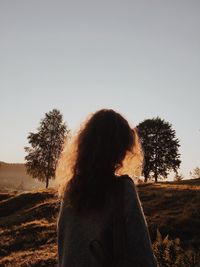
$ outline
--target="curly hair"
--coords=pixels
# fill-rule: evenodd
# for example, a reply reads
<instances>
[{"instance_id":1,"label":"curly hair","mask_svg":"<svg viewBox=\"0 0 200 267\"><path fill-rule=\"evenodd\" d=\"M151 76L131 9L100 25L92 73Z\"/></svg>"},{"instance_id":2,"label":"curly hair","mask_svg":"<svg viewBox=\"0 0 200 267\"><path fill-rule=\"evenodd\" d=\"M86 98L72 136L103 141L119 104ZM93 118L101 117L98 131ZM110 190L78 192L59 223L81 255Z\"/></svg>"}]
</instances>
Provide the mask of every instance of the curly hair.
<instances>
[{"instance_id":1,"label":"curly hair","mask_svg":"<svg viewBox=\"0 0 200 267\"><path fill-rule=\"evenodd\" d=\"M126 119L112 109L101 109L92 115L81 128L77 135L69 141L67 142L59 163L59 167L56 176L60 177L63 176L64 180L68 180L62 194L65 200L76 209L78 210L94 208L96 209L102 207L105 203L107 198L111 192L116 173L123 174L123 165L127 166L127 164L123 164L123 160L127 157L127 162L131 163L130 158L135 157L137 144L139 144L139 140L136 131L130 127ZM141 151L140 146L138 146L140 151Z\"/></svg>"}]
</instances>

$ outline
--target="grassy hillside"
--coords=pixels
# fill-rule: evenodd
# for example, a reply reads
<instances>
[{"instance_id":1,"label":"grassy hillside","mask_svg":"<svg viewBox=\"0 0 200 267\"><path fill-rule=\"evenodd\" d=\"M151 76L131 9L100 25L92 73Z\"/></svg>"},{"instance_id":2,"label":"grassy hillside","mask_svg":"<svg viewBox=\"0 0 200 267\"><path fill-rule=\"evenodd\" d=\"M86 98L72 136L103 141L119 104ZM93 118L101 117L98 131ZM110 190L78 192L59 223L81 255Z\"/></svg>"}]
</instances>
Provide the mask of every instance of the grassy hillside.
<instances>
[{"instance_id":1,"label":"grassy hillside","mask_svg":"<svg viewBox=\"0 0 200 267\"><path fill-rule=\"evenodd\" d=\"M149 226L152 239L155 240L156 230L158 227L164 236L168 234L173 238L180 237L182 241L182 246L185 248L200 248L200 183L200 179L195 179L193 180L189 180L178 182L172 182L160 183L151 185L143 186L142 185L138 188L141 200L143 204L144 210Z\"/></svg>"},{"instance_id":2,"label":"grassy hillside","mask_svg":"<svg viewBox=\"0 0 200 267\"><path fill-rule=\"evenodd\" d=\"M55 267L57 260L56 235L56 220L59 207L59 202L56 193L52 188L48 190L38 191L29 193L17 194L8 193L0 194L0 267L19 266L19 267L48 266ZM194 249L200 246L200 179L194 180L183 181L179 183L159 183L155 185L139 185L138 190L148 222L152 240L156 239L155 238L156 229L159 228L162 235L168 234L173 238L178 237L182 240L182 244L185 249L191 248Z\"/></svg>"},{"instance_id":3,"label":"grassy hillside","mask_svg":"<svg viewBox=\"0 0 200 267\"><path fill-rule=\"evenodd\" d=\"M56 217L58 212L59 204L54 191L50 190L46 191L39 191L30 193L26 193L18 195L10 194L1 194L0 211L0 266L56 266Z\"/></svg>"}]
</instances>

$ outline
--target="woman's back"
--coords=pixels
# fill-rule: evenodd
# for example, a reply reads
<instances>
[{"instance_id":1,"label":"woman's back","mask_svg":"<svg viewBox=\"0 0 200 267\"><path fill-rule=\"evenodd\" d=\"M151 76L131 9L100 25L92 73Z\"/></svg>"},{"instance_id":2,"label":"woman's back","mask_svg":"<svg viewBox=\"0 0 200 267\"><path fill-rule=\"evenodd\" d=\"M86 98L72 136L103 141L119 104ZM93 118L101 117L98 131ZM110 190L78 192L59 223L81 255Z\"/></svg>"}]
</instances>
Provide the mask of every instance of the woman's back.
<instances>
[{"instance_id":1,"label":"woman's back","mask_svg":"<svg viewBox=\"0 0 200 267\"><path fill-rule=\"evenodd\" d=\"M102 251L99 253L106 254L111 257L113 256L113 223L114 199L114 193L107 199L106 203L102 209L94 211L86 211L78 212L73 208L69 206L66 202L63 202L61 208L58 223L58 243L59 267L103 267L96 257L91 252L90 247L91 241L96 240L102 247ZM146 223L134 183L128 176L116 177L124 182L124 197L123 201L124 207L124 216L126 232L127 252L128 261L131 263L127 266L142 267L152 267L156 265L152 251L149 235Z\"/></svg>"}]
</instances>

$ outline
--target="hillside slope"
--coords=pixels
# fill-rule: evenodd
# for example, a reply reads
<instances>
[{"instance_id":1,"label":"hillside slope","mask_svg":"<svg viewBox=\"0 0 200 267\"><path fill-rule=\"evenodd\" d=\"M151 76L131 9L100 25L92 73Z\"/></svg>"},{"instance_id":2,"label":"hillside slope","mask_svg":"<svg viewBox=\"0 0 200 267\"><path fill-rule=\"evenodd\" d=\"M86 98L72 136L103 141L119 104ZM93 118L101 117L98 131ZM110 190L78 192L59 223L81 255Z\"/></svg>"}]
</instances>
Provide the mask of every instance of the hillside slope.
<instances>
[{"instance_id":1,"label":"hillside slope","mask_svg":"<svg viewBox=\"0 0 200 267\"><path fill-rule=\"evenodd\" d=\"M11 194L1 194L0 209L0 266L56 266L56 218L59 207L59 203L54 191L50 190L46 191L41 191L17 195Z\"/></svg>"},{"instance_id":2,"label":"hillside slope","mask_svg":"<svg viewBox=\"0 0 200 267\"><path fill-rule=\"evenodd\" d=\"M56 193L52 188L48 190L38 191L16 195L17 194L0 194L0 267L20 266L19 267L47 266L56 267L57 259L56 234L56 223L59 206L59 202ZM188 181L180 183L161 183L154 185L149 185L139 186L138 190L144 209L145 214L148 222L152 240L154 240L157 227L163 235L169 234L172 237L180 237L185 248L195 248L200 247L200 180Z\"/></svg>"},{"instance_id":3,"label":"hillside slope","mask_svg":"<svg viewBox=\"0 0 200 267\"><path fill-rule=\"evenodd\" d=\"M182 241L182 246L185 248L200 248L200 183L200 179L196 179L192 180L187 180L179 182L168 182L155 184L144 186L140 186L138 189L139 193L143 206L144 210L149 226L150 233L153 240L155 239L156 229L159 228L161 232L164 236L168 234L173 238L180 237Z\"/></svg>"}]
</instances>

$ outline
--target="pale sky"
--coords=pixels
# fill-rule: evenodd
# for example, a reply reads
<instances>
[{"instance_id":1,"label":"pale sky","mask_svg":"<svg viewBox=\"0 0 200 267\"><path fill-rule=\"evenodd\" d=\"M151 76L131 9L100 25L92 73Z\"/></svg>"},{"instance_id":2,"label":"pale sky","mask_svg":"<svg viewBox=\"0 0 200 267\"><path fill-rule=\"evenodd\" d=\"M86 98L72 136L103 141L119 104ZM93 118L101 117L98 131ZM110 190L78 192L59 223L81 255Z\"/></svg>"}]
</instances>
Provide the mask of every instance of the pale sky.
<instances>
[{"instance_id":1,"label":"pale sky","mask_svg":"<svg viewBox=\"0 0 200 267\"><path fill-rule=\"evenodd\" d=\"M172 124L180 141L181 147L181 172L187 177L190 170L200 165L200 125L199 121L200 107L200 0L187 0L122 0L80 1L38 0L0 0L0 118L1 122L0 139L0 161L13 162L24 162L24 148L27 144L27 135L38 127L40 119L44 118L44 113L49 111L53 108L58 108L62 113L69 128L73 130L83 121L88 114L102 108L112 108L126 117L133 127L145 119L159 116Z\"/></svg>"}]
</instances>

